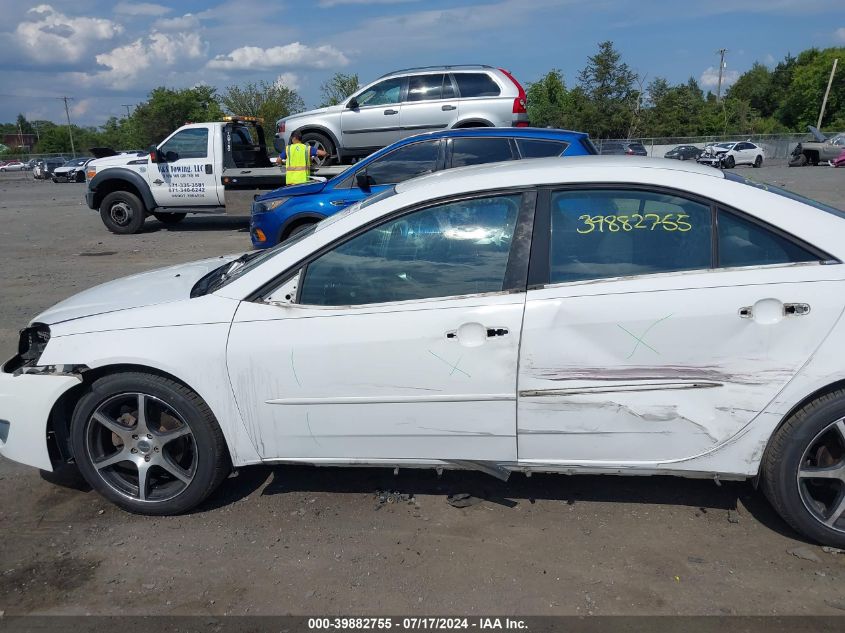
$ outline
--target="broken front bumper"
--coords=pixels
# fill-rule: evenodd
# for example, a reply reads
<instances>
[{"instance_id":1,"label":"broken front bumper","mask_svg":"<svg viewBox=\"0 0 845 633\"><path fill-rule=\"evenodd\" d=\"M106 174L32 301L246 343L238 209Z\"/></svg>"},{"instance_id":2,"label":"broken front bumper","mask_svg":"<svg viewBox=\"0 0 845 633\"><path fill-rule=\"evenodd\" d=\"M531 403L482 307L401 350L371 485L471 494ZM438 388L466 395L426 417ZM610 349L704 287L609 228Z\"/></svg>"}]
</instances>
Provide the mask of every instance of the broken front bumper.
<instances>
[{"instance_id":1,"label":"broken front bumper","mask_svg":"<svg viewBox=\"0 0 845 633\"><path fill-rule=\"evenodd\" d=\"M81 377L70 375L26 374L16 375L0 371L0 455L9 459L45 470L51 471L52 467L47 444L47 425L51 410L60 396L81 382Z\"/></svg>"}]
</instances>

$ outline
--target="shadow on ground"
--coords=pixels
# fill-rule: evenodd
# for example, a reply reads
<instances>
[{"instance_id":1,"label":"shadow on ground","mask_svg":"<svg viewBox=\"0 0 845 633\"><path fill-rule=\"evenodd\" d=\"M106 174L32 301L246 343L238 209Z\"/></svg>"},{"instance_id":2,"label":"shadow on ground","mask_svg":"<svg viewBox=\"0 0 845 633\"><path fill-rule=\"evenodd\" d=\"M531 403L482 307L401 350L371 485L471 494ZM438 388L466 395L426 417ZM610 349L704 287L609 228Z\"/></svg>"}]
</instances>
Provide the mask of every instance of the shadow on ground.
<instances>
[{"instance_id":1,"label":"shadow on ground","mask_svg":"<svg viewBox=\"0 0 845 633\"><path fill-rule=\"evenodd\" d=\"M249 216L199 216L189 216L179 223L174 225L167 225L154 219L148 219L143 228L143 233L152 233L160 231L177 232L212 231L232 231L247 232L249 228Z\"/></svg>"}]
</instances>

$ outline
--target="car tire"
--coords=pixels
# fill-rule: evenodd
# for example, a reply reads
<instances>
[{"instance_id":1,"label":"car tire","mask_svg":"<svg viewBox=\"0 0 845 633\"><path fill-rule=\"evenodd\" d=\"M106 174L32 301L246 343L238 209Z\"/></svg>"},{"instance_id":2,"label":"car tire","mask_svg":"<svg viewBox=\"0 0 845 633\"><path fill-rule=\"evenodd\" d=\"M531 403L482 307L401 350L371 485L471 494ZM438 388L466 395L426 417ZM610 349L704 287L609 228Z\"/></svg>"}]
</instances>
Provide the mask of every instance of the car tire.
<instances>
[{"instance_id":1,"label":"car tire","mask_svg":"<svg viewBox=\"0 0 845 633\"><path fill-rule=\"evenodd\" d=\"M845 470L845 390L839 389L814 400L793 414L772 436L764 456L761 472L764 493L774 508L789 525L802 534L818 542L845 549L845 512L838 512L839 519L827 524L845 501L845 477L829 477L840 465ZM828 477L813 477L813 468Z\"/></svg>"},{"instance_id":2,"label":"car tire","mask_svg":"<svg viewBox=\"0 0 845 633\"><path fill-rule=\"evenodd\" d=\"M111 232L118 234L133 234L140 231L145 221L145 210L143 204L139 198L131 192L123 191L116 191L105 196L100 206L100 213L102 221Z\"/></svg>"},{"instance_id":3,"label":"car tire","mask_svg":"<svg viewBox=\"0 0 845 633\"><path fill-rule=\"evenodd\" d=\"M52 182L56 183L60 183L59 182L58 178L54 177L52 177Z\"/></svg>"},{"instance_id":4,"label":"car tire","mask_svg":"<svg viewBox=\"0 0 845 633\"><path fill-rule=\"evenodd\" d=\"M753 164L754 169L755 168L759 168L762 166L763 162L763 158L761 155L757 155Z\"/></svg>"},{"instance_id":5,"label":"car tire","mask_svg":"<svg viewBox=\"0 0 845 633\"><path fill-rule=\"evenodd\" d=\"M215 417L202 398L186 386L163 376L138 372L127 372L104 376L96 380L75 406L70 431L73 454L82 475L93 488L110 501L129 512L148 515L171 515L187 512L207 498L232 470L224 437ZM138 410L146 411L139 421Z\"/></svg>"},{"instance_id":6,"label":"car tire","mask_svg":"<svg viewBox=\"0 0 845 633\"><path fill-rule=\"evenodd\" d=\"M729 156L724 159L724 160L723 164L725 169L731 169L735 167L735 160L733 156Z\"/></svg>"},{"instance_id":7,"label":"car tire","mask_svg":"<svg viewBox=\"0 0 845 633\"><path fill-rule=\"evenodd\" d=\"M85 174L82 172L77 172L75 176L75 182L80 183L84 183L85 181Z\"/></svg>"},{"instance_id":8,"label":"car tire","mask_svg":"<svg viewBox=\"0 0 845 633\"><path fill-rule=\"evenodd\" d=\"M187 214L185 213L167 213L153 212L152 215L158 220L164 224L169 225L174 225L179 223L184 220Z\"/></svg>"},{"instance_id":9,"label":"car tire","mask_svg":"<svg viewBox=\"0 0 845 633\"><path fill-rule=\"evenodd\" d=\"M788 163L789 167L801 167L806 165L808 161L806 155L802 153L795 157L791 159Z\"/></svg>"},{"instance_id":10,"label":"car tire","mask_svg":"<svg viewBox=\"0 0 845 633\"><path fill-rule=\"evenodd\" d=\"M332 141L326 135L316 132L307 132L302 135L302 142L308 145L316 146L326 151L327 155L324 159L315 159L315 164L321 166L327 166L332 164L336 159L336 149Z\"/></svg>"},{"instance_id":11,"label":"car tire","mask_svg":"<svg viewBox=\"0 0 845 633\"><path fill-rule=\"evenodd\" d=\"M296 224L290 228L286 228L283 232L279 242L284 241L306 230L318 222L320 220L314 219L310 219L306 220L303 220Z\"/></svg>"}]
</instances>

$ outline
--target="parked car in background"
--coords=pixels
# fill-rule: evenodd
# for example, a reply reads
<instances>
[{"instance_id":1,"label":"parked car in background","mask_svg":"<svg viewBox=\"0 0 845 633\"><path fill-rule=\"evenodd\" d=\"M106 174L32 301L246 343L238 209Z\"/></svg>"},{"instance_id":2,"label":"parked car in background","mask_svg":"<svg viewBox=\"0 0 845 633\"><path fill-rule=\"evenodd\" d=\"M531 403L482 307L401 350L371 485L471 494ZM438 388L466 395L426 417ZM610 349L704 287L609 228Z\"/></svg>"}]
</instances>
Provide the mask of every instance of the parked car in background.
<instances>
[{"instance_id":1,"label":"parked car in background","mask_svg":"<svg viewBox=\"0 0 845 633\"><path fill-rule=\"evenodd\" d=\"M25 171L27 168L26 164L20 161L10 161L0 166L0 172Z\"/></svg>"},{"instance_id":2,"label":"parked car in background","mask_svg":"<svg viewBox=\"0 0 845 633\"><path fill-rule=\"evenodd\" d=\"M421 132L468 127L527 127L526 93L517 80L506 70L483 65L462 65L458 66L437 66L405 69L386 74L364 87L340 104L292 115L278 121L274 145L277 151L282 152L294 130L301 131L303 142L320 147L340 162L368 155L401 139Z\"/></svg>"},{"instance_id":3,"label":"parked car in background","mask_svg":"<svg viewBox=\"0 0 845 633\"><path fill-rule=\"evenodd\" d=\"M762 147L749 141L741 141L739 142L728 142L718 143L709 148L698 157L697 161L702 164L720 168L730 169L738 165L750 165L756 168L762 166L764 159L764 151Z\"/></svg>"},{"instance_id":4,"label":"parked car in background","mask_svg":"<svg viewBox=\"0 0 845 633\"><path fill-rule=\"evenodd\" d=\"M693 145L679 145L665 153L664 157L669 159L686 160L694 160L698 158L703 151L702 149Z\"/></svg>"},{"instance_id":5,"label":"parked car in background","mask_svg":"<svg viewBox=\"0 0 845 633\"><path fill-rule=\"evenodd\" d=\"M26 162L26 169L31 171L32 170L33 170L38 161L38 159L37 158L33 158Z\"/></svg>"},{"instance_id":6,"label":"parked car in background","mask_svg":"<svg viewBox=\"0 0 845 633\"><path fill-rule=\"evenodd\" d=\"M797 166L826 164L836 159L845 147L845 133L835 134L828 138L815 127L807 126L815 140L810 142L799 143L793 151L788 166Z\"/></svg>"},{"instance_id":7,"label":"parked car in background","mask_svg":"<svg viewBox=\"0 0 845 633\"><path fill-rule=\"evenodd\" d=\"M645 147L641 142L633 141L623 142L609 141L600 143L600 154L605 155L647 156L648 153Z\"/></svg>"},{"instance_id":8,"label":"parked car in background","mask_svg":"<svg viewBox=\"0 0 845 633\"><path fill-rule=\"evenodd\" d=\"M74 158L68 161L63 165L54 169L51 175L53 182L85 182L85 166L94 159L91 157Z\"/></svg>"},{"instance_id":9,"label":"parked car in background","mask_svg":"<svg viewBox=\"0 0 845 633\"><path fill-rule=\"evenodd\" d=\"M252 207L250 233L253 245L257 248L270 247L321 220L367 197L383 192L396 184L424 174L462 166L544 157L589 155L598 153L587 134L556 129L514 128L485 128L481 129L455 129L423 134L401 140L357 163L327 182L319 181L276 189L257 198Z\"/></svg>"},{"instance_id":10,"label":"parked car in background","mask_svg":"<svg viewBox=\"0 0 845 633\"><path fill-rule=\"evenodd\" d=\"M63 157L40 158L33 169L33 177L36 179L47 179L51 177L53 172L56 168L60 167L66 163L69 159Z\"/></svg>"}]
</instances>

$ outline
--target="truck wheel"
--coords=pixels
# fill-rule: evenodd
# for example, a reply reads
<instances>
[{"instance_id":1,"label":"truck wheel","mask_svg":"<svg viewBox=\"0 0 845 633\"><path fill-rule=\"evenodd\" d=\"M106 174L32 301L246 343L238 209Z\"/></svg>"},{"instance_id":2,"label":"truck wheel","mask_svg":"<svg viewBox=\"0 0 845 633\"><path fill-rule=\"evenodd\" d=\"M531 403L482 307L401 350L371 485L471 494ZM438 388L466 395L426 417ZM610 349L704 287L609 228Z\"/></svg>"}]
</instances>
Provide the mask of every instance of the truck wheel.
<instances>
[{"instance_id":1,"label":"truck wheel","mask_svg":"<svg viewBox=\"0 0 845 633\"><path fill-rule=\"evenodd\" d=\"M106 195L100 206L100 213L102 221L111 232L118 234L133 234L141 231L145 218L145 211L142 201L135 195L126 191L117 191Z\"/></svg>"},{"instance_id":2,"label":"truck wheel","mask_svg":"<svg viewBox=\"0 0 845 633\"><path fill-rule=\"evenodd\" d=\"M158 220L164 224L169 225L174 225L179 223L186 217L187 213L169 213L153 212L153 216Z\"/></svg>"},{"instance_id":3,"label":"truck wheel","mask_svg":"<svg viewBox=\"0 0 845 633\"><path fill-rule=\"evenodd\" d=\"M316 146L318 150L322 149L329 155L324 158L316 158L314 162L317 166L327 166L333 163L336 150L331 140L326 136L320 133L314 132L303 133L302 139L303 143L312 146Z\"/></svg>"},{"instance_id":4,"label":"truck wheel","mask_svg":"<svg viewBox=\"0 0 845 633\"><path fill-rule=\"evenodd\" d=\"M796 412L777 430L770 440L761 469L763 490L774 508L795 530L818 542L836 547L845 547L845 392L841 389L819 397Z\"/></svg>"},{"instance_id":5,"label":"truck wheel","mask_svg":"<svg viewBox=\"0 0 845 633\"><path fill-rule=\"evenodd\" d=\"M803 153L796 156L789 161L789 167L799 167L807 165L807 157Z\"/></svg>"}]
</instances>

